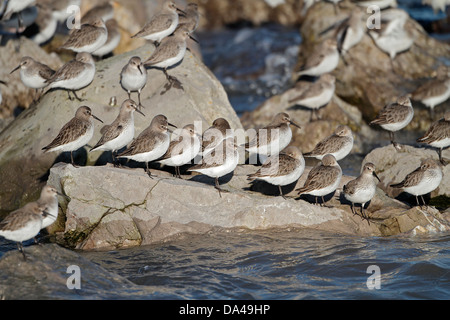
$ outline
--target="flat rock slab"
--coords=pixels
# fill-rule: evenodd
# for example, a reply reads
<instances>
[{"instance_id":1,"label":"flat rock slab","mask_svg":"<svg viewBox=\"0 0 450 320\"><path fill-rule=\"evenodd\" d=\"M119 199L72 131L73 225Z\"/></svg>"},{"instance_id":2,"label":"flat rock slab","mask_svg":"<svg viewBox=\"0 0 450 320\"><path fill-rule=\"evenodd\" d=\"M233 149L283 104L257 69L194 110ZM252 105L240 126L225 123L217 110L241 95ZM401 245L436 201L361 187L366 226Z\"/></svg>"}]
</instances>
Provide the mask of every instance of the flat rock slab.
<instances>
[{"instance_id":1,"label":"flat rock slab","mask_svg":"<svg viewBox=\"0 0 450 320\"><path fill-rule=\"evenodd\" d=\"M182 234L202 234L218 228L232 228L267 229L291 226L309 228L363 236L374 236L394 234L410 231L417 226L413 223L411 227L399 228L397 223L392 230L383 222L406 214L419 215L433 215L445 229L447 222L435 208L429 208L421 213L394 199L389 198L379 189L368 210L372 219L370 223L353 214L348 203L342 202L338 190L334 196L327 198L326 206L318 206L298 198L294 189L303 185L310 168L306 169L296 186L286 186L284 191L288 199L283 199L267 184L249 184L246 178L247 174L254 172L256 167L249 165L238 166L233 176L223 178L222 187L229 192L222 192L221 197L213 185L213 180L202 175L183 176L184 179L173 178L169 172L153 169L152 174L157 176L151 179L142 168L115 168L111 166L92 166L76 168L70 165L60 163L51 168L48 183L53 185L71 200L60 199L61 212L60 217L63 221L63 226L56 238L59 243L76 249L106 249L144 245L173 239ZM342 177L341 186L348 181L354 177ZM429 221L416 224L427 228Z\"/></svg>"}]
</instances>

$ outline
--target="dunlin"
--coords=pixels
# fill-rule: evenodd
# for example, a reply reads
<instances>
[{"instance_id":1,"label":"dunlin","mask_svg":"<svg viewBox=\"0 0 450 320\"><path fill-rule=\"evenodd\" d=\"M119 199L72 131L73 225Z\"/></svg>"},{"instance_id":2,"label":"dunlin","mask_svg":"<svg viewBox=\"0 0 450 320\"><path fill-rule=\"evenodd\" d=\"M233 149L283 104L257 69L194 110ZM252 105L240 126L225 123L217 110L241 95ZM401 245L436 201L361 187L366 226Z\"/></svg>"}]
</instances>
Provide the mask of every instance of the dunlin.
<instances>
[{"instance_id":1,"label":"dunlin","mask_svg":"<svg viewBox=\"0 0 450 320\"><path fill-rule=\"evenodd\" d=\"M392 64L392 62L398 54L406 51L410 49L414 42L414 39L410 35L407 30L404 29L404 21L401 19L394 19L386 24L386 26L381 31L370 30L369 33L378 48L388 54Z\"/></svg>"},{"instance_id":2,"label":"dunlin","mask_svg":"<svg viewBox=\"0 0 450 320\"><path fill-rule=\"evenodd\" d=\"M55 222L58 216L58 201L57 196L61 194L53 186L49 185L45 185L41 191L40 198L36 201L43 210L44 210L46 214L43 217L41 230L42 229L46 228L51 225Z\"/></svg>"},{"instance_id":3,"label":"dunlin","mask_svg":"<svg viewBox=\"0 0 450 320\"><path fill-rule=\"evenodd\" d=\"M389 132L391 142L396 149L400 149L400 147L395 141L394 133L402 129L408 125L412 119L414 115L414 111L410 100L408 96L400 96L395 103L386 104L374 120L370 122L370 126L376 124L381 126L381 127Z\"/></svg>"},{"instance_id":4,"label":"dunlin","mask_svg":"<svg viewBox=\"0 0 450 320\"><path fill-rule=\"evenodd\" d=\"M175 175L181 179L180 167L191 162L199 152L201 147L201 143L199 137L199 135L195 132L195 128L193 124L189 124L184 126L179 136L171 141L169 146L165 154L160 158L159 162L164 165L169 166L175 167Z\"/></svg>"},{"instance_id":5,"label":"dunlin","mask_svg":"<svg viewBox=\"0 0 450 320\"><path fill-rule=\"evenodd\" d=\"M308 57L305 64L301 68L299 72L297 72L297 76L307 75L316 77L326 73L333 71L337 66L339 62L339 53L337 47L337 43L335 39L329 38L324 41L315 47L312 53Z\"/></svg>"},{"instance_id":6,"label":"dunlin","mask_svg":"<svg viewBox=\"0 0 450 320\"><path fill-rule=\"evenodd\" d=\"M412 92L411 99L416 101L420 101L430 109L430 113L432 120L434 117L434 107L446 101L450 98L450 82L449 69L444 64L437 69L437 73L436 78L434 78L425 83Z\"/></svg>"},{"instance_id":7,"label":"dunlin","mask_svg":"<svg viewBox=\"0 0 450 320\"><path fill-rule=\"evenodd\" d=\"M292 120L288 114L283 112L284 113L279 113L275 116L270 124L257 132L255 136L247 143L243 145L250 154L259 154L260 162L264 163L268 156L279 154L278 153L288 146L292 138L292 132L290 126L292 124L300 129L301 127Z\"/></svg>"},{"instance_id":8,"label":"dunlin","mask_svg":"<svg viewBox=\"0 0 450 320\"><path fill-rule=\"evenodd\" d=\"M133 56L123 68L121 72L120 82L123 88L127 91L129 100L131 97L131 92L138 92L138 99L139 107L142 107L141 100L141 91L147 82L147 70L144 66L139 56Z\"/></svg>"},{"instance_id":9,"label":"dunlin","mask_svg":"<svg viewBox=\"0 0 450 320\"><path fill-rule=\"evenodd\" d=\"M337 162L338 161L346 157L352 150L354 141L352 131L348 126L344 125L340 125L335 129L334 133L318 143L312 151L304 154L305 157L313 157L321 161L325 155L330 154L334 156Z\"/></svg>"},{"instance_id":10,"label":"dunlin","mask_svg":"<svg viewBox=\"0 0 450 320\"><path fill-rule=\"evenodd\" d=\"M128 99L123 102L118 115L112 123L104 126L101 130L102 137L90 151L90 152L98 150L108 151L112 151L113 161L115 165L115 152L124 147L133 140L135 131L134 122L134 110L143 115L144 115L133 100Z\"/></svg>"},{"instance_id":11,"label":"dunlin","mask_svg":"<svg viewBox=\"0 0 450 320\"><path fill-rule=\"evenodd\" d=\"M47 82L56 72L48 66L39 62L28 56L24 56L21 60L19 65L10 72L11 74L20 69L20 77L23 84L27 87L35 89L34 101L38 101L38 93L39 89L42 89L47 86L46 80Z\"/></svg>"},{"instance_id":12,"label":"dunlin","mask_svg":"<svg viewBox=\"0 0 450 320\"><path fill-rule=\"evenodd\" d=\"M110 20L114 18L114 10L118 5L119 4L115 1L106 1L106 2L98 4L90 9L82 16L81 21L82 24L91 22L98 18L101 18L105 23Z\"/></svg>"},{"instance_id":13,"label":"dunlin","mask_svg":"<svg viewBox=\"0 0 450 320\"><path fill-rule=\"evenodd\" d=\"M68 39L61 47L61 48L74 51L78 53L85 52L92 53L102 47L106 42L108 38L108 32L106 26L104 22L101 18L98 18L89 23L84 24L79 28L72 29Z\"/></svg>"},{"instance_id":14,"label":"dunlin","mask_svg":"<svg viewBox=\"0 0 450 320\"><path fill-rule=\"evenodd\" d=\"M44 5L39 6L38 15L34 23L37 27L38 31L32 35L31 34L31 38L36 44L41 45L47 43L55 35L58 24L57 20L53 14L53 12L51 8Z\"/></svg>"},{"instance_id":15,"label":"dunlin","mask_svg":"<svg viewBox=\"0 0 450 320\"><path fill-rule=\"evenodd\" d=\"M380 180L375 171L375 165L369 162L364 165L361 174L355 179L350 181L344 185L343 190L343 194L346 200L351 201L351 207L352 213L356 214L354 207L354 204L361 204L361 217L367 219L368 222L369 217L365 213L365 204L371 200L375 195L377 183L376 179Z\"/></svg>"},{"instance_id":16,"label":"dunlin","mask_svg":"<svg viewBox=\"0 0 450 320\"><path fill-rule=\"evenodd\" d=\"M321 196L323 205L324 201L324 196L334 192L339 185L342 175L342 171L334 156L330 155L327 155L322 158L321 164L311 169L305 182L303 187L296 189L299 195L306 194L310 195L315 196L316 204L317 206L317 198Z\"/></svg>"},{"instance_id":17,"label":"dunlin","mask_svg":"<svg viewBox=\"0 0 450 320\"><path fill-rule=\"evenodd\" d=\"M299 179L305 168L305 161L301 152L296 146L289 146L283 150L277 155L271 156L256 173L248 175L248 180L252 181L256 179L264 181L279 187L280 196L286 199L282 191L281 187L293 183Z\"/></svg>"},{"instance_id":18,"label":"dunlin","mask_svg":"<svg viewBox=\"0 0 450 320\"><path fill-rule=\"evenodd\" d=\"M348 18L343 21L339 26L336 32L338 40L338 50L342 55L346 55L349 50L356 45L361 41L365 32L366 26L363 20L364 15L364 11L359 7L355 7L351 12Z\"/></svg>"},{"instance_id":19,"label":"dunlin","mask_svg":"<svg viewBox=\"0 0 450 320\"><path fill-rule=\"evenodd\" d=\"M447 111L443 118L433 123L427 131L421 138L417 139L417 142L425 143L433 147L438 149L439 160L443 165L447 165L447 162L443 159L442 154L442 150L450 145L450 111Z\"/></svg>"},{"instance_id":20,"label":"dunlin","mask_svg":"<svg viewBox=\"0 0 450 320\"><path fill-rule=\"evenodd\" d=\"M189 31L190 34L194 33L197 28L199 24L199 21L200 15L198 11L198 4L196 3L188 3L186 7L183 11L185 12L185 14L179 15L179 19L178 26L182 25L187 27Z\"/></svg>"},{"instance_id":21,"label":"dunlin","mask_svg":"<svg viewBox=\"0 0 450 320\"><path fill-rule=\"evenodd\" d=\"M62 127L55 139L49 144L43 148L44 152L70 152L72 165L74 165L73 152L85 146L91 139L94 133L94 126L93 119L104 122L92 114L90 107L82 106L78 108L74 117Z\"/></svg>"},{"instance_id":22,"label":"dunlin","mask_svg":"<svg viewBox=\"0 0 450 320\"><path fill-rule=\"evenodd\" d=\"M419 167L412 172L407 175L402 182L395 184L391 184L390 187L395 188L401 188L406 192L415 196L417 205L420 206L418 198L420 196L424 205L426 204L422 196L431 192L437 188L440 184L442 180L443 176L442 170L437 162L432 159L426 159L421 162Z\"/></svg>"},{"instance_id":23,"label":"dunlin","mask_svg":"<svg viewBox=\"0 0 450 320\"><path fill-rule=\"evenodd\" d=\"M19 29L22 29L23 25L23 21L21 13L23 10L35 4L36 0L7 0L5 9L1 18L1 20L6 20L10 19L13 14L15 13L17 14L18 22Z\"/></svg>"},{"instance_id":24,"label":"dunlin","mask_svg":"<svg viewBox=\"0 0 450 320\"><path fill-rule=\"evenodd\" d=\"M57 21L62 23L64 22L75 13L72 12L74 11L68 10L71 6L75 7L81 7L81 0L40 0L38 5L43 5L47 7L51 8L53 15L56 19Z\"/></svg>"},{"instance_id":25,"label":"dunlin","mask_svg":"<svg viewBox=\"0 0 450 320\"><path fill-rule=\"evenodd\" d=\"M118 158L124 158L133 160L139 162L145 162L147 174L152 177L148 164L162 157L168 150L170 143L170 139L168 125L175 126L169 123L167 117L163 115L157 115L152 120L149 126L143 131L139 135L123 152L118 155Z\"/></svg>"},{"instance_id":26,"label":"dunlin","mask_svg":"<svg viewBox=\"0 0 450 320\"><path fill-rule=\"evenodd\" d=\"M74 99L70 95L70 90L78 101L83 101L77 96L76 91L86 87L94 80L96 68L92 55L86 52L82 52L77 54L75 58L62 66L51 78L46 81L49 88L58 88L67 90L70 101Z\"/></svg>"},{"instance_id":27,"label":"dunlin","mask_svg":"<svg viewBox=\"0 0 450 320\"><path fill-rule=\"evenodd\" d=\"M119 28L118 22L114 19L109 19L105 24L107 29L108 35L107 39L104 45L99 48L100 49L95 50L92 54L99 57L103 57L110 54L111 53L117 48L120 43L121 39L121 34Z\"/></svg>"},{"instance_id":28,"label":"dunlin","mask_svg":"<svg viewBox=\"0 0 450 320\"><path fill-rule=\"evenodd\" d=\"M36 202L31 202L9 214L0 222L0 235L9 240L16 242L19 250L22 254L26 261L26 256L23 247L22 242L36 237L42 228L42 222L45 214L44 208Z\"/></svg>"},{"instance_id":29,"label":"dunlin","mask_svg":"<svg viewBox=\"0 0 450 320\"><path fill-rule=\"evenodd\" d=\"M237 149L238 148L234 141L234 138L229 138L224 140L214 149L209 153L203 156L202 163L197 164L187 170L190 171L194 171L206 175L215 179L215 187L219 192L219 196L222 197L220 192L226 190L221 189L219 183L219 178L224 176L234 171L239 161L239 155Z\"/></svg>"},{"instance_id":30,"label":"dunlin","mask_svg":"<svg viewBox=\"0 0 450 320\"><path fill-rule=\"evenodd\" d=\"M167 69L172 67L176 65L182 61L185 55L187 46L186 45L186 41L189 36L190 38L189 30L185 27L181 26L181 27L177 29L171 37L165 38L148 59L143 62L146 67L153 67L158 68L162 70L166 76L167 80L172 83L177 80L177 79L168 75Z\"/></svg>"},{"instance_id":31,"label":"dunlin","mask_svg":"<svg viewBox=\"0 0 450 320\"><path fill-rule=\"evenodd\" d=\"M165 38L172 34L178 26L179 21L179 17L177 11L180 11L172 1L164 1L162 8L158 13L154 15L151 19L139 32L132 36L132 38L143 38L154 42L155 46L159 46L160 42Z\"/></svg>"},{"instance_id":32,"label":"dunlin","mask_svg":"<svg viewBox=\"0 0 450 320\"><path fill-rule=\"evenodd\" d=\"M225 139L233 137L233 131L232 131L229 123L226 119L222 118L218 118L213 121L212 126L205 130L202 136L202 146L201 150L202 154L207 154L211 151Z\"/></svg>"},{"instance_id":33,"label":"dunlin","mask_svg":"<svg viewBox=\"0 0 450 320\"><path fill-rule=\"evenodd\" d=\"M319 79L313 82L306 82L299 88L301 93L297 96L295 96L289 100L289 104L293 104L305 107L311 109L310 121L314 120L313 119L313 114L315 114L317 119L319 119L318 110L322 107L326 106L331 100L334 94L335 90L335 77L330 74L322 74Z\"/></svg>"}]
</instances>

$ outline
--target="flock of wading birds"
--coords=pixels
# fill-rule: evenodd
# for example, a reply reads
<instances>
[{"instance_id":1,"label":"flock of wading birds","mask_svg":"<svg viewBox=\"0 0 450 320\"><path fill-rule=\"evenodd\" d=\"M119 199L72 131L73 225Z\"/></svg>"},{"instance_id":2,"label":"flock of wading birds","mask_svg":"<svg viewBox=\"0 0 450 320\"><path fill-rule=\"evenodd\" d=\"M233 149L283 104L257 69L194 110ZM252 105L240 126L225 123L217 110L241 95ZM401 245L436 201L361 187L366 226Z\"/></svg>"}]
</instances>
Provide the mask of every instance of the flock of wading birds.
<instances>
[{"instance_id":1,"label":"flock of wading birds","mask_svg":"<svg viewBox=\"0 0 450 320\"><path fill-rule=\"evenodd\" d=\"M239 148L244 148L250 154L258 155L262 165L258 171L248 176L248 180L261 180L279 187L280 196L284 197L282 187L296 182L305 170L305 157L315 157L321 162L310 171L303 186L297 189L299 195L307 194L315 197L315 204L337 190L343 173L338 163L352 151L353 137L351 129L344 125L338 126L332 135L322 141L310 152L303 154L296 146L289 146L292 136L291 125L301 128L287 113L280 113L274 116L272 122L259 131L245 144L237 146L233 131L226 119L218 118L201 136L192 123L184 126L176 138L171 139L169 126L176 127L163 115L155 116L148 127L134 139L134 111L142 114L140 94L147 81L147 66L162 69L170 84L178 80L168 75L167 69L177 65L185 55L187 39L197 27L199 17L196 4L188 4L184 11L168 0L161 10L134 37L141 37L154 42L156 48L152 55L143 62L139 56L132 57L124 67L120 75L120 83L127 92L129 98L122 103L118 116L112 123L101 128L101 138L90 150L112 151L114 164L119 157L145 163L147 172L152 177L148 164L153 161L175 168L175 175L181 179L180 166L191 164L196 155L201 155L203 160L187 169L215 178L215 187L221 197L219 178L233 172L239 161ZM56 88L67 90L69 99L73 100L70 93L79 100L76 91L90 85L95 75L95 64L91 54L104 46L109 34L102 17L93 15L92 19L71 32L63 48L77 52L76 58L55 71L29 57L24 57L12 73L20 69L21 82L33 89ZM9 214L0 224L0 235L17 243L25 259L22 242L36 237L40 230L49 226L56 220L58 213L58 192L54 187L47 185L42 189L40 198ZM429 193L438 187L443 177L441 166L446 164L442 156L442 149L450 146L450 112L446 112L444 118L434 122L424 136L416 140L437 148L440 162L426 158L418 168L406 176L403 181L390 185L395 188L400 188L416 197L417 206L422 195ZM94 133L94 119L102 122L87 105L77 109L74 117L62 127L58 135L44 148L44 152L70 152L72 165L74 163L72 153L88 144ZM352 45L341 38L339 51L336 40L326 40L308 60L298 74L311 76L335 83L329 72L336 68L340 53L348 51ZM378 180L373 163L366 163L363 167L360 176L343 186L343 196L351 203L352 213L357 214L353 204L361 204L361 217L370 221L364 207L374 196ZM386 105L371 123L378 125L389 132L392 144L396 149L400 147L394 138L394 133L408 125L415 114L408 94ZM450 91L447 70L439 70L440 77L416 90L427 97L421 100L426 104L432 99L433 106L446 100ZM314 81L310 86L291 102L309 107L313 111L329 103L323 103L330 92L316 89ZM138 103L130 99L132 91L138 93ZM439 86L448 90L435 90Z\"/></svg>"}]
</instances>

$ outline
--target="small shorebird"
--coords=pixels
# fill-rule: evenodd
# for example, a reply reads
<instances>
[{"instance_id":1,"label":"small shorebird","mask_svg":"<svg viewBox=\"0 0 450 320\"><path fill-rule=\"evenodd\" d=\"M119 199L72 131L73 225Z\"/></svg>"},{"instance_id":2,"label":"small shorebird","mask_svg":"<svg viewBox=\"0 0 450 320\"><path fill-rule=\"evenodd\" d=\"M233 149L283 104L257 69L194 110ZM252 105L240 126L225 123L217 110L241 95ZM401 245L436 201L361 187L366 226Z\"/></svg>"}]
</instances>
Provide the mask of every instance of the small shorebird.
<instances>
[{"instance_id":1,"label":"small shorebird","mask_svg":"<svg viewBox=\"0 0 450 320\"><path fill-rule=\"evenodd\" d=\"M186 13L181 10L171 1L164 1L162 8L156 15L154 15L151 19L140 31L130 38L143 38L147 40L153 41L153 42L157 48L162 40L170 35L174 32L178 25L179 21L179 17L177 11L184 13Z\"/></svg>"},{"instance_id":2,"label":"small shorebird","mask_svg":"<svg viewBox=\"0 0 450 320\"><path fill-rule=\"evenodd\" d=\"M432 79L420 86L415 90L411 94L411 99L415 101L420 101L430 109L430 115L433 120L434 118L434 107L446 101L450 98L450 82L449 69L444 64L437 69L437 73L436 78Z\"/></svg>"},{"instance_id":3,"label":"small shorebird","mask_svg":"<svg viewBox=\"0 0 450 320\"><path fill-rule=\"evenodd\" d=\"M179 15L179 19L178 26L182 25L187 26L188 29L190 34L194 33L198 26L199 22L200 15L198 11L198 4L196 3L188 3L186 7L183 11L185 12L185 14Z\"/></svg>"},{"instance_id":4,"label":"small shorebird","mask_svg":"<svg viewBox=\"0 0 450 320\"><path fill-rule=\"evenodd\" d=\"M55 222L58 216L58 201L57 196L60 195L62 196L53 186L49 185L45 185L41 191L40 197L37 201L40 207L42 207L46 213L43 217L41 230L42 229L46 228L51 225Z\"/></svg>"},{"instance_id":5,"label":"small shorebird","mask_svg":"<svg viewBox=\"0 0 450 320\"><path fill-rule=\"evenodd\" d=\"M334 156L337 161L341 160L349 154L352 150L354 141L352 131L348 126L344 125L340 125L335 129L334 133L318 143L312 151L304 154L305 157L313 157L321 161L325 155L330 154Z\"/></svg>"},{"instance_id":6,"label":"small shorebird","mask_svg":"<svg viewBox=\"0 0 450 320\"><path fill-rule=\"evenodd\" d=\"M118 115L112 123L103 127L100 132L103 135L93 148L91 148L90 152L98 150L111 151L114 164L115 166L115 152L124 147L133 140L135 131L134 122L134 110L145 116L138 108L137 104L132 100L128 99L123 102Z\"/></svg>"},{"instance_id":7,"label":"small shorebird","mask_svg":"<svg viewBox=\"0 0 450 320\"><path fill-rule=\"evenodd\" d=\"M92 22L94 20L98 18L100 18L106 23L114 18L114 9L118 7L120 5L114 0L111 0L107 1L102 1L105 3L101 3L95 6L90 9L85 13L84 14L81 19L81 24Z\"/></svg>"},{"instance_id":8,"label":"small shorebird","mask_svg":"<svg viewBox=\"0 0 450 320\"><path fill-rule=\"evenodd\" d=\"M316 46L311 54L306 61L306 62L297 73L297 76L307 75L316 77L329 72L333 71L337 66L339 62L339 53L337 47L337 43L335 39L329 38L324 41Z\"/></svg>"},{"instance_id":9,"label":"small shorebird","mask_svg":"<svg viewBox=\"0 0 450 320\"><path fill-rule=\"evenodd\" d=\"M279 154L278 153L288 146L292 138L292 132L290 126L291 124L301 129L300 125L296 124L287 113L282 112L277 114L269 125L261 129L259 129L255 136L248 142L242 146L251 154L258 154L261 162L264 163L268 156Z\"/></svg>"},{"instance_id":10,"label":"small shorebird","mask_svg":"<svg viewBox=\"0 0 450 320\"><path fill-rule=\"evenodd\" d=\"M443 165L447 165L447 162L443 159L442 154L442 150L450 145L450 111L447 111L443 118L433 123L427 131L421 138L417 139L417 142L425 143L433 147L438 149L439 160Z\"/></svg>"},{"instance_id":11,"label":"small shorebird","mask_svg":"<svg viewBox=\"0 0 450 320\"><path fill-rule=\"evenodd\" d=\"M313 82L309 82L299 87L300 94L289 100L289 104L293 104L302 106L311 109L310 123L313 119L313 114L317 115L316 116L316 120L320 118L318 114L319 109L327 105L331 100L334 94L335 90L335 77L330 74L322 74L319 79Z\"/></svg>"},{"instance_id":12,"label":"small shorebird","mask_svg":"<svg viewBox=\"0 0 450 320\"><path fill-rule=\"evenodd\" d=\"M44 211L44 207L39 205L37 202L30 202L24 206L8 214L0 223L0 235L9 240L16 242L19 250L22 254L25 261L26 259L27 261L22 242L36 237L42 228L42 224L43 218L48 214Z\"/></svg>"},{"instance_id":13,"label":"small shorebird","mask_svg":"<svg viewBox=\"0 0 450 320\"><path fill-rule=\"evenodd\" d=\"M203 156L202 163L194 165L194 166L188 169L188 171L194 171L206 175L215 179L215 188L219 191L219 195L221 198L221 191L227 191L220 188L219 182L219 178L224 176L234 171L239 161L239 155L237 150L238 146L234 143L234 138L229 138L224 140L215 148L209 153Z\"/></svg>"},{"instance_id":14,"label":"small shorebird","mask_svg":"<svg viewBox=\"0 0 450 320\"><path fill-rule=\"evenodd\" d=\"M342 55L346 55L350 49L359 43L364 36L366 27L363 20L364 14L364 10L356 6L351 12L348 18L343 21L336 30L338 42L338 50Z\"/></svg>"},{"instance_id":15,"label":"small shorebird","mask_svg":"<svg viewBox=\"0 0 450 320\"><path fill-rule=\"evenodd\" d=\"M54 152L58 151L65 152L69 151L71 156L71 163L75 166L73 158L73 152L85 146L91 139L94 133L94 127L93 118L103 123L104 122L94 115L89 107L85 106L82 106L78 108L74 117L62 127L55 139L49 144L47 146L43 147L44 153L49 152Z\"/></svg>"},{"instance_id":16,"label":"small shorebird","mask_svg":"<svg viewBox=\"0 0 450 320\"><path fill-rule=\"evenodd\" d=\"M48 42L55 34L57 29L58 23L57 19L55 17L51 8L45 5L40 5L38 10L38 14L36 19L34 23L37 27L37 31L29 36L33 41L39 45L42 45Z\"/></svg>"},{"instance_id":17,"label":"small shorebird","mask_svg":"<svg viewBox=\"0 0 450 320\"><path fill-rule=\"evenodd\" d=\"M180 167L191 162L196 156L199 152L201 147L201 143L199 137L199 135L195 132L195 128L193 124L189 124L184 126L179 137L171 141L166 153L162 156L158 162L166 166L170 166L175 167L175 175L179 178L181 178Z\"/></svg>"},{"instance_id":18,"label":"small shorebird","mask_svg":"<svg viewBox=\"0 0 450 320\"><path fill-rule=\"evenodd\" d=\"M22 29L24 25L23 19L21 14L23 10L34 5L36 1L37 0L7 0L9 1L4 1L5 8L3 13L1 16L0 20L9 20L14 13L18 14L17 15L18 21L18 30Z\"/></svg>"},{"instance_id":19,"label":"small shorebird","mask_svg":"<svg viewBox=\"0 0 450 320\"><path fill-rule=\"evenodd\" d=\"M175 77L171 76L167 73L167 69L172 67L181 62L185 55L187 46L186 43L187 38L189 37L197 41L190 36L189 30L184 26L179 27L171 37L165 38L148 59L143 62L146 67L152 67L161 69L164 73L167 79L170 83L179 82Z\"/></svg>"},{"instance_id":20,"label":"small shorebird","mask_svg":"<svg viewBox=\"0 0 450 320\"><path fill-rule=\"evenodd\" d=\"M101 58L112 53L114 49L116 49L119 44L120 44L121 36L118 23L116 19L110 19L105 23L108 34L107 40L106 40L105 44L93 52L91 53L94 55Z\"/></svg>"},{"instance_id":21,"label":"small shorebird","mask_svg":"<svg viewBox=\"0 0 450 320\"><path fill-rule=\"evenodd\" d=\"M127 148L116 157L120 158L124 158L133 160L139 162L145 162L146 166L146 171L149 176L152 177L148 164L152 161L154 161L162 157L168 149L170 144L170 139L168 125L176 127L168 122L167 117L163 115L157 115L152 120L149 126L143 131L139 135L135 140L133 140Z\"/></svg>"},{"instance_id":22,"label":"small shorebird","mask_svg":"<svg viewBox=\"0 0 450 320\"><path fill-rule=\"evenodd\" d=\"M325 203L324 196L334 192L339 185L342 175L342 171L334 156L330 155L325 155L322 159L321 164L311 169L305 182L303 187L296 189L299 195L306 194L310 195L315 196L315 203L317 206L317 198L320 197L322 198L322 204Z\"/></svg>"},{"instance_id":23,"label":"small shorebird","mask_svg":"<svg viewBox=\"0 0 450 320\"><path fill-rule=\"evenodd\" d=\"M84 52L92 53L103 46L107 42L108 34L106 26L104 22L101 18L97 18L91 22L84 24L78 29L73 29L69 35L69 37L65 43L61 47L61 48L73 51L77 53Z\"/></svg>"},{"instance_id":24,"label":"small shorebird","mask_svg":"<svg viewBox=\"0 0 450 320\"><path fill-rule=\"evenodd\" d=\"M233 131L230 126L229 122L223 118L218 118L213 121L212 126L205 130L202 136L202 145L201 150L202 154L207 154L211 151L225 139L233 137Z\"/></svg>"},{"instance_id":25,"label":"small shorebird","mask_svg":"<svg viewBox=\"0 0 450 320\"><path fill-rule=\"evenodd\" d=\"M305 161L300 150L294 146L289 146L283 150L277 155L271 156L256 173L248 175L247 180L253 181L254 179L265 181L273 185L278 185L280 196L286 199L282 191L282 186L288 185L298 180L303 173L305 166Z\"/></svg>"},{"instance_id":26,"label":"small shorebird","mask_svg":"<svg viewBox=\"0 0 450 320\"><path fill-rule=\"evenodd\" d=\"M375 179L380 180L375 171L375 165L369 162L364 165L360 176L344 185L343 190L343 194L346 200L351 201L351 207L352 213L357 214L354 208L354 204L357 203L361 204L361 217L366 219L369 223L369 217L365 213L365 204L371 200L375 195L377 183Z\"/></svg>"},{"instance_id":27,"label":"small shorebird","mask_svg":"<svg viewBox=\"0 0 450 320\"><path fill-rule=\"evenodd\" d=\"M376 124L380 126L385 130L389 132L391 142L396 149L400 149L400 147L395 141L394 133L402 129L408 125L412 119L414 115L414 111L410 100L408 96L400 96L396 102L385 105L383 109L379 112L377 116L374 120L370 122L370 126Z\"/></svg>"},{"instance_id":28,"label":"small shorebird","mask_svg":"<svg viewBox=\"0 0 450 320\"><path fill-rule=\"evenodd\" d=\"M391 184L390 187L395 188L401 188L406 192L415 196L416 200L417 206L420 206L418 198L420 196L424 205L426 204L423 198L423 195L431 192L437 188L440 184L442 180L443 176L442 170L439 165L435 160L431 159L426 159L421 162L419 167L412 172L407 175L402 182L395 184Z\"/></svg>"},{"instance_id":29,"label":"small shorebird","mask_svg":"<svg viewBox=\"0 0 450 320\"><path fill-rule=\"evenodd\" d=\"M46 82L49 88L59 88L67 91L69 99L74 100L70 95L71 91L77 100L82 101L75 92L86 87L94 80L96 70L94 61L90 53L82 52L76 55L75 59L72 60L63 65L60 69L56 71L54 75L49 79Z\"/></svg>"},{"instance_id":30,"label":"small shorebird","mask_svg":"<svg viewBox=\"0 0 450 320\"><path fill-rule=\"evenodd\" d=\"M139 56L133 56L123 68L120 75L120 82L123 88L127 91L129 100L131 97L131 92L138 92L138 99L139 107L142 107L141 100L141 91L147 83L147 70L144 66Z\"/></svg>"},{"instance_id":31,"label":"small shorebird","mask_svg":"<svg viewBox=\"0 0 450 320\"><path fill-rule=\"evenodd\" d=\"M39 89L43 90L43 88L47 86L46 80L47 82L56 72L48 66L39 62L28 56L24 56L21 60L19 65L10 72L11 74L20 69L20 77L22 82L26 87L35 89L35 95L33 101L36 102L38 101L40 95L38 93Z\"/></svg>"}]
</instances>

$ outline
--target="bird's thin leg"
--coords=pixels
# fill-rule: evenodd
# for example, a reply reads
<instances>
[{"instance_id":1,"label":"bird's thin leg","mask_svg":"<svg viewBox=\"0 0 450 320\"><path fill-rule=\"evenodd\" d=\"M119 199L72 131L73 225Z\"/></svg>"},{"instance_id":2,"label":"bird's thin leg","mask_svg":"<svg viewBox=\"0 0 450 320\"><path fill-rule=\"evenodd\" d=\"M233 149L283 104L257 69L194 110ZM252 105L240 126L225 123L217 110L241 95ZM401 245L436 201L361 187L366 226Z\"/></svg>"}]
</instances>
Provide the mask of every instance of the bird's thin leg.
<instances>
[{"instance_id":1,"label":"bird's thin leg","mask_svg":"<svg viewBox=\"0 0 450 320\"><path fill-rule=\"evenodd\" d=\"M72 91L72 92L77 100L81 102L81 101L85 101L84 100L78 97L75 90Z\"/></svg>"},{"instance_id":2,"label":"bird's thin leg","mask_svg":"<svg viewBox=\"0 0 450 320\"><path fill-rule=\"evenodd\" d=\"M218 177L216 177L215 180L215 187L219 192L219 196L222 197L221 195L221 191L222 191L219 184Z\"/></svg>"},{"instance_id":3,"label":"bird's thin leg","mask_svg":"<svg viewBox=\"0 0 450 320\"><path fill-rule=\"evenodd\" d=\"M24 250L23 246L21 242L17 242L17 244L19 252L21 252L23 256L24 260L24 261L28 261L27 260Z\"/></svg>"},{"instance_id":4,"label":"bird's thin leg","mask_svg":"<svg viewBox=\"0 0 450 320\"><path fill-rule=\"evenodd\" d=\"M280 195L283 199L287 199L284 195L282 191L281 185L278 186Z\"/></svg>"}]
</instances>

